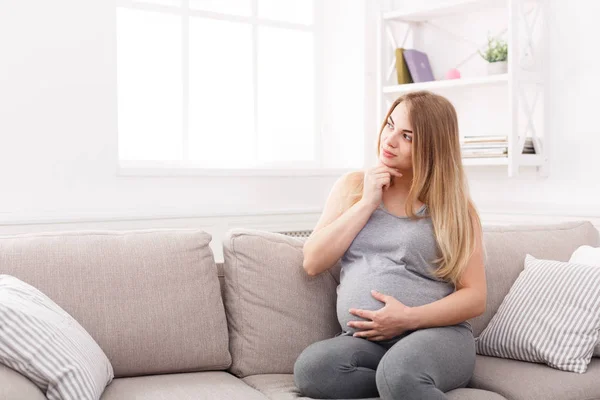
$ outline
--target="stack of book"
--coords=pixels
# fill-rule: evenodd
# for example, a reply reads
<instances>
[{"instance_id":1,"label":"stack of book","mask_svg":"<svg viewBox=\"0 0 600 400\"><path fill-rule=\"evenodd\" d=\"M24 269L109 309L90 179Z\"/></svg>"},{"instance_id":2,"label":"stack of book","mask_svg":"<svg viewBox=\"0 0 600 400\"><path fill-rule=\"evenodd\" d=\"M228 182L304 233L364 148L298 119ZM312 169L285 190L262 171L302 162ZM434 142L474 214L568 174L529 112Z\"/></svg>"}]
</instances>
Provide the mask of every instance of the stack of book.
<instances>
[{"instance_id":1,"label":"stack of book","mask_svg":"<svg viewBox=\"0 0 600 400\"><path fill-rule=\"evenodd\" d=\"M526 154L536 154L536 153L532 138L531 137L527 137L525 142L523 152L521 153Z\"/></svg>"},{"instance_id":2,"label":"stack of book","mask_svg":"<svg viewBox=\"0 0 600 400\"><path fill-rule=\"evenodd\" d=\"M461 142L462 158L486 158L507 157L508 149L508 136L484 136L480 135L478 136L465 136Z\"/></svg>"}]
</instances>

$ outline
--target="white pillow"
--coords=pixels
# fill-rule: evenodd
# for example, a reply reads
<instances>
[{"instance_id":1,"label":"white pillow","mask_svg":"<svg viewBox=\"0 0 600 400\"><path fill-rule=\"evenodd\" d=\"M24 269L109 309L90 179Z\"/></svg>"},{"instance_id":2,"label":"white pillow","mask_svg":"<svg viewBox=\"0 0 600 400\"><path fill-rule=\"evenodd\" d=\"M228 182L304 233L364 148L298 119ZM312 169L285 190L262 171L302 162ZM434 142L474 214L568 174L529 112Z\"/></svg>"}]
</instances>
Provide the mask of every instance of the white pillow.
<instances>
[{"instance_id":1,"label":"white pillow","mask_svg":"<svg viewBox=\"0 0 600 400\"><path fill-rule=\"evenodd\" d=\"M525 258L525 266L488 325L476 340L476 348L478 354L546 364L556 369L581 373L585 372L591 359L594 347L598 340L600 325L600 269L593 266L548 260L541 260L527 254Z\"/></svg>"},{"instance_id":2,"label":"white pillow","mask_svg":"<svg viewBox=\"0 0 600 400\"><path fill-rule=\"evenodd\" d=\"M49 400L98 400L106 387L114 377L112 366L103 351L81 325L60 307L40 291L28 284L10 275L0 275L0 362L27 377L43 391Z\"/></svg>"},{"instance_id":3,"label":"white pillow","mask_svg":"<svg viewBox=\"0 0 600 400\"><path fill-rule=\"evenodd\" d=\"M595 248L587 245L584 245L575 250L570 259L568 263L575 263L595 266L600 268L600 247ZM594 349L593 356L596 357L600 357L600 338Z\"/></svg>"}]
</instances>

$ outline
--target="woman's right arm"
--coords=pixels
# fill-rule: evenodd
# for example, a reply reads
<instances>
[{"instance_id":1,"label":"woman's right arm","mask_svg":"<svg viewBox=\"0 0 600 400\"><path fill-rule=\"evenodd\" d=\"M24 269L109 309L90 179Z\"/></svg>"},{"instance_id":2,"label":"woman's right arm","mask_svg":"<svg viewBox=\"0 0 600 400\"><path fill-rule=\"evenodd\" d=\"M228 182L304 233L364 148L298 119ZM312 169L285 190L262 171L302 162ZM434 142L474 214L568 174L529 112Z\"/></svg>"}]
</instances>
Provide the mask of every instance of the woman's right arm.
<instances>
[{"instance_id":1,"label":"woman's right arm","mask_svg":"<svg viewBox=\"0 0 600 400\"><path fill-rule=\"evenodd\" d=\"M334 184L317 225L304 244L304 269L308 275L315 276L333 267L346 251L358 233L365 225L375 209L362 199L346 210L339 210L339 206L347 192L347 187L353 184L355 179L359 179L354 172L340 177Z\"/></svg>"},{"instance_id":2,"label":"woman's right arm","mask_svg":"<svg viewBox=\"0 0 600 400\"><path fill-rule=\"evenodd\" d=\"M304 245L303 249L304 257L303 266L308 275L312 276L317 275L334 266L349 247L356 236L365 225L371 215L381 201L381 193L384 187L388 187L390 183L390 174L398 176L403 175L388 167L381 166L368 171L366 175L361 172L354 172L343 176L337 180L331 191L321 216L316 226ZM345 210L340 210L340 204L345 201L349 186L355 186L357 178L364 181L363 196L357 203Z\"/></svg>"}]
</instances>

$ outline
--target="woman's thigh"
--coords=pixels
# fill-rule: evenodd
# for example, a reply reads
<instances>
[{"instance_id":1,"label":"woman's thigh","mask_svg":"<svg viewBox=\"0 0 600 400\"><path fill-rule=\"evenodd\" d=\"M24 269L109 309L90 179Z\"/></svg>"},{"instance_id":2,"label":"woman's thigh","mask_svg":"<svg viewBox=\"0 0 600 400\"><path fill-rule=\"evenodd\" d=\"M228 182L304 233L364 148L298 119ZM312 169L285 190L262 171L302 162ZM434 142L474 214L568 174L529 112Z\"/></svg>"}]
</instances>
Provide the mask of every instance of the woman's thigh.
<instances>
[{"instance_id":1,"label":"woman's thigh","mask_svg":"<svg viewBox=\"0 0 600 400\"><path fill-rule=\"evenodd\" d=\"M349 336L340 336L314 343L307 347L299 356L294 366L294 377L296 385L301 392L309 397L324 398L350 398L377 397L376 370L379 363L386 352L385 348L373 342L360 338Z\"/></svg>"},{"instance_id":2,"label":"woman's thigh","mask_svg":"<svg viewBox=\"0 0 600 400\"><path fill-rule=\"evenodd\" d=\"M444 392L466 385L472 376L475 364L475 342L471 331L466 326L450 326L420 329L401 339L390 348L382 359L378 369L378 384L382 381L386 381L391 387L394 382L399 383L399 379L406 379L434 385L438 389Z\"/></svg>"}]
</instances>

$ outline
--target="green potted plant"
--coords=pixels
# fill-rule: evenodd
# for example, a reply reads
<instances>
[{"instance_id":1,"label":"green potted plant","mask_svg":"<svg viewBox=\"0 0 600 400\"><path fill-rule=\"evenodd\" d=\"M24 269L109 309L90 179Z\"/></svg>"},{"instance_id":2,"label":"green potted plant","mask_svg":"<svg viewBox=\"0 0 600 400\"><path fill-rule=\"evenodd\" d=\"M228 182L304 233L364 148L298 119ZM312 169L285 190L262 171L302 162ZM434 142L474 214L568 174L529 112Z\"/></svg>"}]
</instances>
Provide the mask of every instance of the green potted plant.
<instances>
[{"instance_id":1,"label":"green potted plant","mask_svg":"<svg viewBox=\"0 0 600 400\"><path fill-rule=\"evenodd\" d=\"M488 42L484 52L478 51L482 58L488 62L488 75L507 73L507 62L508 50L506 41L492 37L488 37Z\"/></svg>"}]
</instances>

